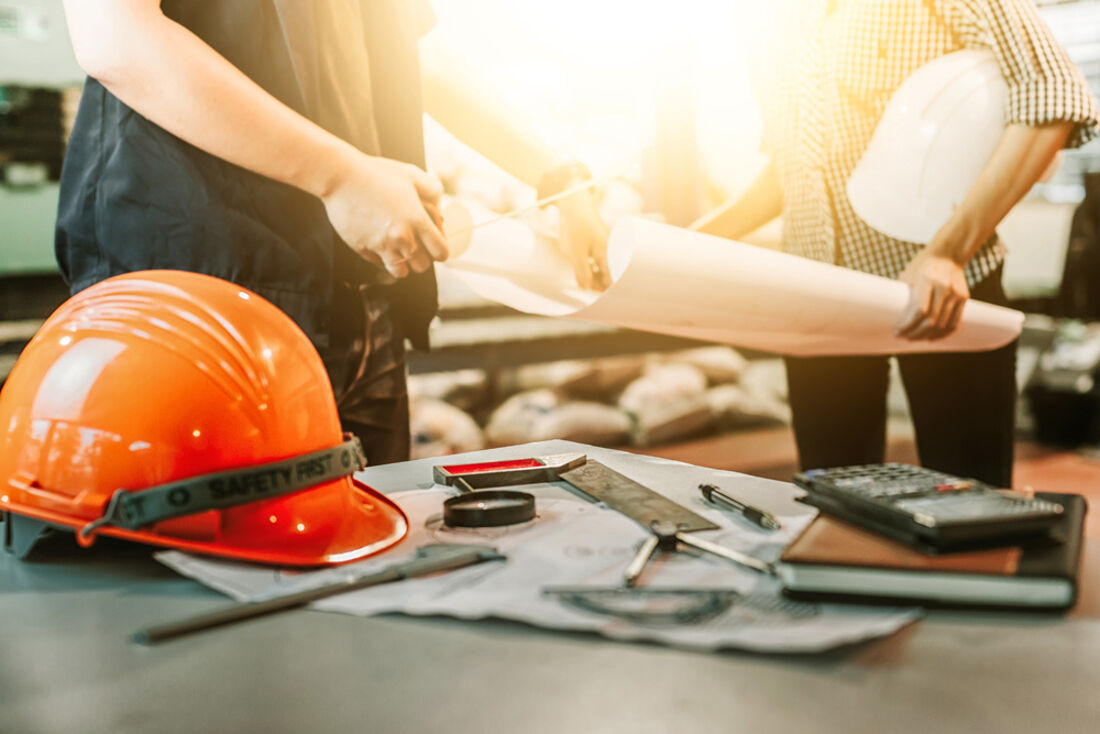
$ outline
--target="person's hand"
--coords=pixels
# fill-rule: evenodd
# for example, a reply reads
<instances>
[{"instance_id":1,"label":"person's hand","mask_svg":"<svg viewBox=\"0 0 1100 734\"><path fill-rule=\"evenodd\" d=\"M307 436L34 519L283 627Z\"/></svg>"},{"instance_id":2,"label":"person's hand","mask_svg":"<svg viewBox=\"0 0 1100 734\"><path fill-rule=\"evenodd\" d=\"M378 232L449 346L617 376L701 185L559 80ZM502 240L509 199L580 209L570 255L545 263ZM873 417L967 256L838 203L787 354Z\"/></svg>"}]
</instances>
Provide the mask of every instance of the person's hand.
<instances>
[{"instance_id":1,"label":"person's hand","mask_svg":"<svg viewBox=\"0 0 1100 734\"><path fill-rule=\"evenodd\" d=\"M955 259L938 253L930 246L922 250L909 264L898 279L910 286L910 301L895 326L895 332L898 336L912 340L928 339L933 340L943 338L955 330L959 324L964 306L970 295L963 268Z\"/></svg>"},{"instance_id":2,"label":"person's hand","mask_svg":"<svg viewBox=\"0 0 1100 734\"><path fill-rule=\"evenodd\" d=\"M322 199L333 227L346 244L365 259L381 266L395 278L404 278L412 272L425 272L434 261L446 260L448 253L438 214L438 203L443 189L438 179L413 165L373 156L355 155L347 160L330 190Z\"/></svg>"},{"instance_id":3,"label":"person's hand","mask_svg":"<svg viewBox=\"0 0 1100 734\"><path fill-rule=\"evenodd\" d=\"M590 188L556 201L560 216L558 248L572 264L578 284L581 288L604 291L611 285L607 261L607 247L609 236L609 229L598 213L594 194Z\"/></svg>"}]
</instances>

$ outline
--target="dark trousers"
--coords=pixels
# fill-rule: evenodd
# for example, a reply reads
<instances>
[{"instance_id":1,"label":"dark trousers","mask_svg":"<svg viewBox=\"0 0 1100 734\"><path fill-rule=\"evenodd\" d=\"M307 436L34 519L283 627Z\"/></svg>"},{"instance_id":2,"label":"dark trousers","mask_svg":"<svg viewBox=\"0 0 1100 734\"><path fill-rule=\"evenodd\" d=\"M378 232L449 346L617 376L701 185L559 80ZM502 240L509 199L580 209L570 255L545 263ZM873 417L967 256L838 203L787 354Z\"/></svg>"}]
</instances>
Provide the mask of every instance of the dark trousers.
<instances>
[{"instance_id":1,"label":"dark trousers","mask_svg":"<svg viewBox=\"0 0 1100 734\"><path fill-rule=\"evenodd\" d=\"M1016 341L1004 347L989 352L898 355L898 362L913 421L921 465L959 476L975 478L999 487L1011 487L1016 390L1015 371ZM889 374L889 358L885 356L786 358L788 386L800 466L804 469L883 462L886 433L886 398ZM1002 305L1006 302L999 271L972 289L972 298Z\"/></svg>"},{"instance_id":2,"label":"dark trousers","mask_svg":"<svg viewBox=\"0 0 1100 734\"><path fill-rule=\"evenodd\" d=\"M339 283L333 295L332 328L329 347L319 350L331 381L343 430L359 436L370 465L408 460L410 449L409 412L404 345L404 340L390 315L391 304L373 287Z\"/></svg>"}]
</instances>

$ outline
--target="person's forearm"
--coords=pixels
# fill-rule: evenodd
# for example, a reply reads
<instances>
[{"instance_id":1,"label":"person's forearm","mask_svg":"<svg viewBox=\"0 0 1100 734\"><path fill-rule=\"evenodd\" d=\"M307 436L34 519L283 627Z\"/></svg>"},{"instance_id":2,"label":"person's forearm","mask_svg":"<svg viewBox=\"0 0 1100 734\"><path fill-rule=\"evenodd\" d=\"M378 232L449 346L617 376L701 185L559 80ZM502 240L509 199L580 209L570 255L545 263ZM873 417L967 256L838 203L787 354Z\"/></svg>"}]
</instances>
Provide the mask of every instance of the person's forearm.
<instances>
[{"instance_id":1,"label":"person's forearm","mask_svg":"<svg viewBox=\"0 0 1100 734\"><path fill-rule=\"evenodd\" d=\"M989 239L1002 219L1039 179L1063 146L1074 125L1068 122L1039 126L1029 126L1014 124L1007 126L993 154L965 198L928 246L933 253L950 258L961 264L967 263Z\"/></svg>"},{"instance_id":2,"label":"person's forearm","mask_svg":"<svg viewBox=\"0 0 1100 734\"><path fill-rule=\"evenodd\" d=\"M531 133L531 126L518 119L514 112L497 102L491 94L486 81L433 31L421 42L422 72L425 111L462 141L525 183L536 187L542 176L565 162L565 157L558 154Z\"/></svg>"},{"instance_id":3,"label":"person's forearm","mask_svg":"<svg viewBox=\"0 0 1100 734\"><path fill-rule=\"evenodd\" d=\"M334 187L342 163L354 148L293 111L270 95L191 32L163 15L156 0L65 0L66 13L77 58L86 72L138 113L187 142L224 160L322 197Z\"/></svg>"},{"instance_id":4,"label":"person's forearm","mask_svg":"<svg viewBox=\"0 0 1100 734\"><path fill-rule=\"evenodd\" d=\"M738 239L756 230L781 214L783 201L782 192L774 166L770 161L746 191L738 197L728 202L691 225L691 229L732 239Z\"/></svg>"}]
</instances>

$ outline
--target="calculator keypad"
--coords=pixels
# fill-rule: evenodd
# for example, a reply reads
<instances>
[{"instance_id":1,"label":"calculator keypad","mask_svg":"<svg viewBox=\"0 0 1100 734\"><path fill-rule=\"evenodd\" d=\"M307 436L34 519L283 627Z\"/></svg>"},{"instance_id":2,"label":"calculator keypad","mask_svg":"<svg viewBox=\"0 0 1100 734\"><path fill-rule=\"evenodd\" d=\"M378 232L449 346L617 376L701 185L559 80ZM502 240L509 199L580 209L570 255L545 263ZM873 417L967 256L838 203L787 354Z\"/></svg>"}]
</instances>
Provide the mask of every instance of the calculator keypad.
<instances>
[{"instance_id":1,"label":"calculator keypad","mask_svg":"<svg viewBox=\"0 0 1100 734\"><path fill-rule=\"evenodd\" d=\"M1061 505L1041 499L1025 499L1008 496L976 481L967 480L941 472L903 464L890 463L878 465L860 465L806 471L798 482L809 491L827 494L850 506L853 511L893 517L911 527L918 525L927 528L978 523L1002 522L1007 526L1012 522L1046 517L1055 519L1063 510Z\"/></svg>"}]
</instances>

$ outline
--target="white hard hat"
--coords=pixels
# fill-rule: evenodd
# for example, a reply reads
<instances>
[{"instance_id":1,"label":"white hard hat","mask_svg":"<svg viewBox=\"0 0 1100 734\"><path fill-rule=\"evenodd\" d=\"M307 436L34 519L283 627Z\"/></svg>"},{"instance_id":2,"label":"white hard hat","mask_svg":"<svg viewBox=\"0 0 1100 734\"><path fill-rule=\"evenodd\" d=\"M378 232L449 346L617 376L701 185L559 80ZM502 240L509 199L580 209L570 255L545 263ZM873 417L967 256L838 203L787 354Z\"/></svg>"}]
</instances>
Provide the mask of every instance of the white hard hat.
<instances>
[{"instance_id":1,"label":"white hard hat","mask_svg":"<svg viewBox=\"0 0 1100 734\"><path fill-rule=\"evenodd\" d=\"M971 188L991 156L1003 132L1007 87L992 52L984 50L963 50L942 56L920 67L901 84L891 98L862 157L847 182L847 194L855 212L871 227L895 239L927 244Z\"/></svg>"}]
</instances>

